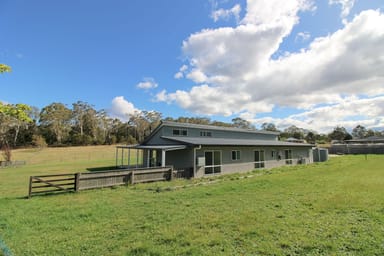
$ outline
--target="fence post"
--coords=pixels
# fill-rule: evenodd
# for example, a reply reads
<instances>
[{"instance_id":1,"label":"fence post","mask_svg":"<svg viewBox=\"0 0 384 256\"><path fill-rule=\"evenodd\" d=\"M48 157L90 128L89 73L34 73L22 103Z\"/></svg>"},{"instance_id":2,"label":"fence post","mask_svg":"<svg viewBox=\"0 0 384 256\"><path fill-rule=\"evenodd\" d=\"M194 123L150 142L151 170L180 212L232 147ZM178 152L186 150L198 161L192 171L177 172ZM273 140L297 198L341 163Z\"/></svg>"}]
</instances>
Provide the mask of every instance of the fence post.
<instances>
[{"instance_id":1,"label":"fence post","mask_svg":"<svg viewBox=\"0 0 384 256\"><path fill-rule=\"evenodd\" d=\"M79 185L80 177L81 173L75 173L75 179L74 188L75 192L78 192L80 188L79 189Z\"/></svg>"},{"instance_id":2,"label":"fence post","mask_svg":"<svg viewBox=\"0 0 384 256\"><path fill-rule=\"evenodd\" d=\"M170 173L170 175L169 178L170 176L169 180L171 181L173 178L173 167L171 167L169 171Z\"/></svg>"},{"instance_id":3,"label":"fence post","mask_svg":"<svg viewBox=\"0 0 384 256\"><path fill-rule=\"evenodd\" d=\"M32 195L32 184L33 176L30 176L29 183L29 187L28 198L30 199Z\"/></svg>"},{"instance_id":4,"label":"fence post","mask_svg":"<svg viewBox=\"0 0 384 256\"><path fill-rule=\"evenodd\" d=\"M134 178L135 180L134 174L134 170L132 170L131 173L131 183L132 185L136 182L135 181Z\"/></svg>"}]
</instances>

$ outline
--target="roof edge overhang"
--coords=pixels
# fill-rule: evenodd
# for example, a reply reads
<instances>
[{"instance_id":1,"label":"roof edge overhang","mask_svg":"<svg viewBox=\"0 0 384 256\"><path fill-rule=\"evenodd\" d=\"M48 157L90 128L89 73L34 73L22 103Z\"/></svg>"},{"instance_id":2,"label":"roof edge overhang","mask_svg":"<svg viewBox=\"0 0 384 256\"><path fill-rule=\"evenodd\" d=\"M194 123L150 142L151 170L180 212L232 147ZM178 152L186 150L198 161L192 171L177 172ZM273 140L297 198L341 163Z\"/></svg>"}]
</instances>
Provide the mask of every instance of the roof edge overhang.
<instances>
[{"instance_id":1,"label":"roof edge overhang","mask_svg":"<svg viewBox=\"0 0 384 256\"><path fill-rule=\"evenodd\" d=\"M308 147L306 148L315 146L313 144L301 143L286 142L280 141L268 141L266 144L266 141L260 140L254 141L254 144L249 143L250 140L242 139L238 140L237 141L232 143L227 141L231 141L231 139L219 139L220 141L207 143L207 141L203 142L204 141L196 142L190 141L186 141L181 138L177 138L165 136L162 136L163 139L165 139L176 142L181 143L185 145L196 146L219 146L223 147L227 146L248 147ZM241 143L241 142L245 142L246 143Z\"/></svg>"},{"instance_id":2,"label":"roof edge overhang","mask_svg":"<svg viewBox=\"0 0 384 256\"><path fill-rule=\"evenodd\" d=\"M166 151L181 150L187 148L187 146L185 145L128 145L124 146L117 146L117 148L128 149L141 149L146 150L144 149L155 150L162 150Z\"/></svg>"}]
</instances>

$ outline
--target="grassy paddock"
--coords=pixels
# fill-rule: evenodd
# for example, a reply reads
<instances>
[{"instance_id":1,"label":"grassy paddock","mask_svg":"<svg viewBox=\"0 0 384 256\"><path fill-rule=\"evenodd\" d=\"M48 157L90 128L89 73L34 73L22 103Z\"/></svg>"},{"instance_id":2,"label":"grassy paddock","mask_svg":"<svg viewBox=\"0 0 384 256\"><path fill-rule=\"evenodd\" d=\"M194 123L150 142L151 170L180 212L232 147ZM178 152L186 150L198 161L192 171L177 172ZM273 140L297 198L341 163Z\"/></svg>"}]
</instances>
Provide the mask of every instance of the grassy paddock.
<instances>
[{"instance_id":1,"label":"grassy paddock","mask_svg":"<svg viewBox=\"0 0 384 256\"><path fill-rule=\"evenodd\" d=\"M67 170L61 170L60 163L39 162L39 154L35 154L37 164L17 168L0 170L0 236L14 255L384 255L384 169L382 164L384 156L351 156L336 157L325 163L257 171L244 175L230 175L212 179L141 184L133 186L87 191L65 195L35 197L29 200L20 197L26 195L27 183L12 181L10 186L8 180L21 179L38 170L44 173L65 172L74 169L82 169L88 159L62 163ZM108 159L102 161L89 159L89 165L109 164Z\"/></svg>"},{"instance_id":2,"label":"grassy paddock","mask_svg":"<svg viewBox=\"0 0 384 256\"><path fill-rule=\"evenodd\" d=\"M115 153L116 146L90 146L86 147L60 147L56 148L30 149L21 149L12 151L13 160L22 160L26 161L27 165L14 168L8 168L0 169L0 193L1 197L12 196L25 196L27 192L29 179L30 176L37 175L68 173L85 172L89 169L96 169L100 167L115 167L116 162ZM136 162L136 154L131 154L131 162Z\"/></svg>"}]
</instances>

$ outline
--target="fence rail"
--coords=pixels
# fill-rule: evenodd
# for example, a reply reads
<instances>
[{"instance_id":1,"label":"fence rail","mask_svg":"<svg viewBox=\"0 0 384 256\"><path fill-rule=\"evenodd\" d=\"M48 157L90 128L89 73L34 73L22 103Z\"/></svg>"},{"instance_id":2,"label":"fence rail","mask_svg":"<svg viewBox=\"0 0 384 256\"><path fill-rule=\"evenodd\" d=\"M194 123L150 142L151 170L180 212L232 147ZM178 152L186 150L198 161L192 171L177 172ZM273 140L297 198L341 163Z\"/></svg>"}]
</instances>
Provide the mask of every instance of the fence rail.
<instances>
[{"instance_id":1,"label":"fence rail","mask_svg":"<svg viewBox=\"0 0 384 256\"><path fill-rule=\"evenodd\" d=\"M77 192L81 190L93 189L123 185L157 181L162 181L171 180L174 176L172 167L158 167L154 168L141 169L127 170L116 170L88 173L83 173L61 174L52 175L32 176L30 177L28 199L35 195L44 194L48 194L64 192Z\"/></svg>"},{"instance_id":2,"label":"fence rail","mask_svg":"<svg viewBox=\"0 0 384 256\"><path fill-rule=\"evenodd\" d=\"M29 198L34 195L50 193L77 191L78 189L77 182L80 174L76 173L77 174L60 174L54 175L32 176L30 177L29 186L29 191L28 196Z\"/></svg>"}]
</instances>

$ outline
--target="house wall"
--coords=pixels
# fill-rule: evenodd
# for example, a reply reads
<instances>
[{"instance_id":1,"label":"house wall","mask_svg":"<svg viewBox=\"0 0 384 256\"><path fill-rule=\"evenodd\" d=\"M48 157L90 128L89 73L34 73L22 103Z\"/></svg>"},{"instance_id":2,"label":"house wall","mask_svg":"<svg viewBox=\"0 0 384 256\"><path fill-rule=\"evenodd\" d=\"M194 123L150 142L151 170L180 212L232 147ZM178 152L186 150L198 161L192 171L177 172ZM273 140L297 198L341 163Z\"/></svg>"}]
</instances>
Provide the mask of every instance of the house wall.
<instances>
[{"instance_id":1,"label":"house wall","mask_svg":"<svg viewBox=\"0 0 384 256\"><path fill-rule=\"evenodd\" d=\"M165 136L164 129L164 127L160 128L157 133L153 134L150 140L146 142L146 145L172 145L179 144L179 143L168 140L162 139L161 136Z\"/></svg>"},{"instance_id":2,"label":"house wall","mask_svg":"<svg viewBox=\"0 0 384 256\"><path fill-rule=\"evenodd\" d=\"M166 154L166 166L171 165L176 169L180 169L193 168L193 164L194 164L193 160L194 158L193 153L193 149L187 149L189 148L181 150L167 151Z\"/></svg>"},{"instance_id":3,"label":"house wall","mask_svg":"<svg viewBox=\"0 0 384 256\"><path fill-rule=\"evenodd\" d=\"M292 151L292 165L300 164L300 160L303 159L305 164L313 162L313 158L312 149L309 147L204 147L201 149L196 151L196 158L205 156L205 151L217 150L221 152L222 165L221 170L221 174L237 173L242 172L247 172L255 169L254 151L259 150L264 150L265 164L266 169L287 165L284 150L289 149ZM205 172L204 166L196 166L196 177L201 177L205 175L204 170ZM232 150L240 150L241 154L240 160L232 160ZM272 156L272 150L275 153Z\"/></svg>"}]
</instances>

